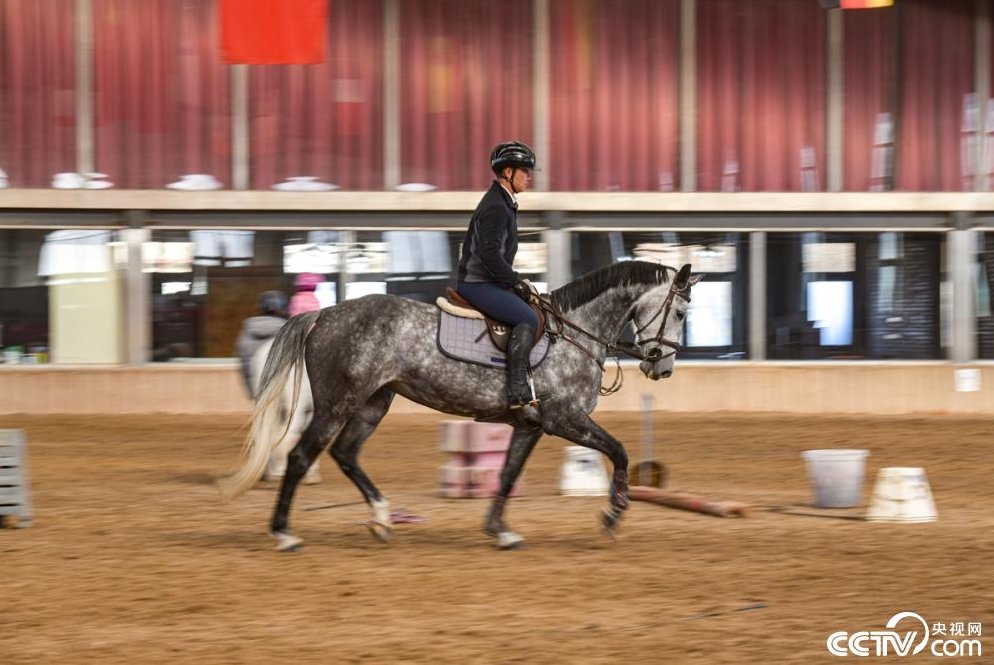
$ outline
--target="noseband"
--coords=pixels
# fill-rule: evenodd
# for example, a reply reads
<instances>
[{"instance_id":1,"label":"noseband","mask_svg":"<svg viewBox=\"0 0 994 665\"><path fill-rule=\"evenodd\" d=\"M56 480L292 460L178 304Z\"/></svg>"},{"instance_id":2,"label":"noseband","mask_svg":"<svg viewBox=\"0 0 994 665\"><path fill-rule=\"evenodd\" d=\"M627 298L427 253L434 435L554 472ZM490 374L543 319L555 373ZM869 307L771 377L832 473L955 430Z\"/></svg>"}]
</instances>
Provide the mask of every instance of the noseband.
<instances>
[{"instance_id":1,"label":"noseband","mask_svg":"<svg viewBox=\"0 0 994 665\"><path fill-rule=\"evenodd\" d=\"M628 349L618 349L636 358L653 363L674 355L682 349L682 345L678 342L668 339L664 335L666 324L676 296L690 303L689 286L683 289L675 289L676 284L672 284L665 300L649 320L644 324L639 324L634 307L630 319L636 326L636 344ZM659 317L662 316L657 334L643 341L640 335ZM657 344L647 352L643 351L644 347L653 341ZM671 350L664 355L661 346L668 346ZM632 350L638 355L633 355Z\"/></svg>"},{"instance_id":2,"label":"noseband","mask_svg":"<svg viewBox=\"0 0 994 665\"><path fill-rule=\"evenodd\" d=\"M678 289L673 282L664 301L652 317L643 325L638 323L633 305L629 319L636 325L636 344L630 344L619 339L612 343L586 330L569 320L554 306L549 298L538 297L538 301L552 326L547 323L546 333L553 339L561 338L579 349L596 362L603 372L605 368L604 363L585 347L564 334L565 327L569 327L590 339L603 345L606 350L613 350L637 360L653 363L676 354L682 347L680 343L664 338L664 330L675 298L679 297L690 303L690 284ZM619 362L615 356L617 372L614 383L609 387L600 389L600 395L607 395L619 390L623 381ZM639 335L661 315L662 319L657 334L645 341L641 341ZM653 341L657 345L645 352L642 348ZM660 346L668 346L672 351L664 355Z\"/></svg>"}]
</instances>

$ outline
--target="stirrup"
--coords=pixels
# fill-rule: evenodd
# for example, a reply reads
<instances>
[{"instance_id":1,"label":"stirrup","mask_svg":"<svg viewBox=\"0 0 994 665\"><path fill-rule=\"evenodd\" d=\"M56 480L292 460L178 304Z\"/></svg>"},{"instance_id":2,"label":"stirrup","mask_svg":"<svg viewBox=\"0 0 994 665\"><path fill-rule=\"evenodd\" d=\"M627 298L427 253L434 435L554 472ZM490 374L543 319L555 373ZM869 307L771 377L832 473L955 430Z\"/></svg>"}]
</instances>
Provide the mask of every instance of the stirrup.
<instances>
[{"instance_id":1,"label":"stirrup","mask_svg":"<svg viewBox=\"0 0 994 665\"><path fill-rule=\"evenodd\" d=\"M520 403L511 403L509 407L511 411L522 409L528 407L539 408L541 401L536 398L529 401Z\"/></svg>"},{"instance_id":2,"label":"stirrup","mask_svg":"<svg viewBox=\"0 0 994 665\"><path fill-rule=\"evenodd\" d=\"M527 381L531 397L529 400L516 402L509 398L510 408L513 411L527 407L531 407L535 409L539 408L541 401L536 393L533 380L530 374L527 377Z\"/></svg>"},{"instance_id":3,"label":"stirrup","mask_svg":"<svg viewBox=\"0 0 994 665\"><path fill-rule=\"evenodd\" d=\"M513 420L520 425L531 427L540 427L542 423L542 415L537 405L537 402L520 405L512 405L510 408L510 414Z\"/></svg>"}]
</instances>

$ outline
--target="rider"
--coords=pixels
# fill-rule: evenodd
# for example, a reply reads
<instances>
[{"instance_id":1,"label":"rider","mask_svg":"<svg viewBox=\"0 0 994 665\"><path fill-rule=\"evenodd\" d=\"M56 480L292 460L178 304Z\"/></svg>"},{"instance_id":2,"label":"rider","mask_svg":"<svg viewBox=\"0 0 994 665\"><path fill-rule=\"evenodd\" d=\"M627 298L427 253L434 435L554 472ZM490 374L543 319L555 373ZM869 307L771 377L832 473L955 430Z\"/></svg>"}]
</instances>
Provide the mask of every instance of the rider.
<instances>
[{"instance_id":1,"label":"rider","mask_svg":"<svg viewBox=\"0 0 994 665\"><path fill-rule=\"evenodd\" d=\"M536 155L529 146L517 140L498 144L491 153L490 164L496 178L479 203L472 217L462 245L462 252L458 268L458 292L476 307L491 316L512 326L507 348L508 385L507 394L511 410L538 406L528 382L529 356L539 319L527 303L531 288L512 267L518 245L517 210L517 195L528 188L536 162Z\"/></svg>"},{"instance_id":2,"label":"rider","mask_svg":"<svg viewBox=\"0 0 994 665\"><path fill-rule=\"evenodd\" d=\"M274 336L286 321L288 301L284 293L277 291L265 291L259 297L257 303L258 315L247 318L243 323L242 328L236 342L236 352L241 362L241 368L246 387L250 397L254 398L251 374L251 360L256 351L270 338Z\"/></svg>"}]
</instances>

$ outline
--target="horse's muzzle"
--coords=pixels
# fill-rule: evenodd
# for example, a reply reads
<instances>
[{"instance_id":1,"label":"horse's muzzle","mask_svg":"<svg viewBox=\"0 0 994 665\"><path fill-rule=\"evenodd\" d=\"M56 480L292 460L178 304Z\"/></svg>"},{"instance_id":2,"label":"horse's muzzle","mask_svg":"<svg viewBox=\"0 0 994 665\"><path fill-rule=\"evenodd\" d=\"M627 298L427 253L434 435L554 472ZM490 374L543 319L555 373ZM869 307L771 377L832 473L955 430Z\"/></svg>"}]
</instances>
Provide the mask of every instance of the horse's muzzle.
<instances>
[{"instance_id":1,"label":"horse's muzzle","mask_svg":"<svg viewBox=\"0 0 994 665\"><path fill-rule=\"evenodd\" d=\"M672 369L668 369L658 372L655 369L655 364L648 361L643 361L639 363L639 368L646 377L655 380L663 378L669 378L672 374Z\"/></svg>"}]
</instances>

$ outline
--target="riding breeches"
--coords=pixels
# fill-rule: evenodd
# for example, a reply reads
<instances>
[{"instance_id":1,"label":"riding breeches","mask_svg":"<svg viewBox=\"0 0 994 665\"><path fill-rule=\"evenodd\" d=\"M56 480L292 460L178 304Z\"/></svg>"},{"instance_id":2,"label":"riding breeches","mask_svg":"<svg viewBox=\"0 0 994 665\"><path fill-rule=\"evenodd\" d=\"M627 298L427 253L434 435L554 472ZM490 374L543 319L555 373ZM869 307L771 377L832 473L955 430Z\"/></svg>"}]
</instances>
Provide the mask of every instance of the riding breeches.
<instances>
[{"instance_id":1,"label":"riding breeches","mask_svg":"<svg viewBox=\"0 0 994 665\"><path fill-rule=\"evenodd\" d=\"M538 318L534 311L517 295L511 290L495 283L485 282L464 282L460 281L457 285L457 291L471 303L491 317L515 327L520 324L527 324L534 334L538 327Z\"/></svg>"}]
</instances>

